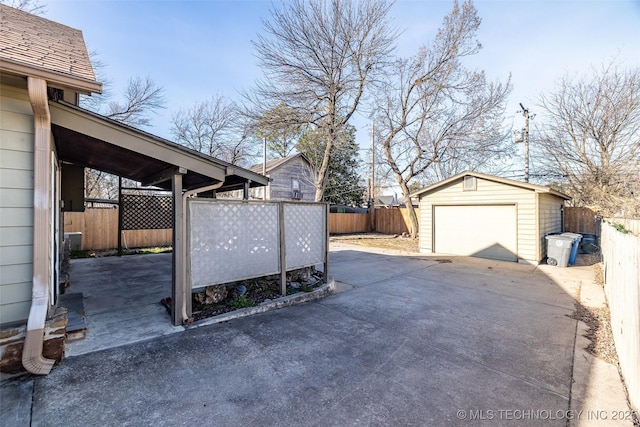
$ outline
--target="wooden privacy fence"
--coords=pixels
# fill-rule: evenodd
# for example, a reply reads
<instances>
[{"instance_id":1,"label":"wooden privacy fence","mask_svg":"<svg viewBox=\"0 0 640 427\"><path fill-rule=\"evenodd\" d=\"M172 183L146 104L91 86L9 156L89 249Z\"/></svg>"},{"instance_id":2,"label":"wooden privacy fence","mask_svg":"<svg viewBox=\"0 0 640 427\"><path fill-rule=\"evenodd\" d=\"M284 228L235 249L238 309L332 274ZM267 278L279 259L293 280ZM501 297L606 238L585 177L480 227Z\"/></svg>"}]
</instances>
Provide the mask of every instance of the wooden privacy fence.
<instances>
[{"instance_id":1,"label":"wooden privacy fence","mask_svg":"<svg viewBox=\"0 0 640 427\"><path fill-rule=\"evenodd\" d=\"M393 208L391 209L376 209L375 214L375 231L384 234L395 234L410 233L410 222L409 213L406 208ZM419 218L420 213L419 209L415 209L417 217Z\"/></svg>"},{"instance_id":2,"label":"wooden privacy fence","mask_svg":"<svg viewBox=\"0 0 640 427\"><path fill-rule=\"evenodd\" d=\"M564 232L581 233L599 235L599 221L594 211L585 207L564 207Z\"/></svg>"},{"instance_id":3,"label":"wooden privacy fence","mask_svg":"<svg viewBox=\"0 0 640 427\"><path fill-rule=\"evenodd\" d=\"M332 234L359 233L370 232L370 215L367 213L330 213L329 220L329 232Z\"/></svg>"},{"instance_id":4,"label":"wooden privacy fence","mask_svg":"<svg viewBox=\"0 0 640 427\"><path fill-rule=\"evenodd\" d=\"M64 212L64 232L82 232L82 250L110 249L117 248L118 218L118 209L88 208L83 212ZM122 242L124 248L133 248L163 246L170 246L172 242L172 229L159 229L157 230L122 230Z\"/></svg>"},{"instance_id":5,"label":"wooden privacy fence","mask_svg":"<svg viewBox=\"0 0 640 427\"><path fill-rule=\"evenodd\" d=\"M406 208L394 208L390 209L376 209L375 214L375 226L372 231L370 224L370 214L366 213L357 214L349 213L331 213L329 219L329 232L332 234L361 233L374 231L385 234L400 234L410 231L410 225L409 216ZM416 213L419 219L419 209L416 209Z\"/></svg>"}]
</instances>

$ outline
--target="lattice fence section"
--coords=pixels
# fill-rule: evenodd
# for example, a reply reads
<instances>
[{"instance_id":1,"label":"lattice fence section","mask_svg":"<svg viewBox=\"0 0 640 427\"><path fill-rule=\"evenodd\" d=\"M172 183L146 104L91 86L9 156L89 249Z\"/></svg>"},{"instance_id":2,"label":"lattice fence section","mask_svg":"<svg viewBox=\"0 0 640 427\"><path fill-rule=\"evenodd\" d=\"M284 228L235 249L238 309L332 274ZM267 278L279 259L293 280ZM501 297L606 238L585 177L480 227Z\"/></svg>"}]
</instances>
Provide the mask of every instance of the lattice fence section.
<instances>
[{"instance_id":1,"label":"lattice fence section","mask_svg":"<svg viewBox=\"0 0 640 427\"><path fill-rule=\"evenodd\" d=\"M214 284L225 283L278 273L280 269L279 262L279 209L277 203L253 203L226 201L201 200L188 200L189 213L190 263L192 288L199 288Z\"/></svg>"},{"instance_id":2,"label":"lattice fence section","mask_svg":"<svg viewBox=\"0 0 640 427\"><path fill-rule=\"evenodd\" d=\"M326 206L322 204L306 204L284 203L284 210L285 237L286 249L286 267L287 271L299 268L315 265L324 262L326 246Z\"/></svg>"},{"instance_id":3,"label":"lattice fence section","mask_svg":"<svg viewBox=\"0 0 640 427\"><path fill-rule=\"evenodd\" d=\"M128 194L121 194L120 207L122 211L122 230L173 229L172 196Z\"/></svg>"}]
</instances>

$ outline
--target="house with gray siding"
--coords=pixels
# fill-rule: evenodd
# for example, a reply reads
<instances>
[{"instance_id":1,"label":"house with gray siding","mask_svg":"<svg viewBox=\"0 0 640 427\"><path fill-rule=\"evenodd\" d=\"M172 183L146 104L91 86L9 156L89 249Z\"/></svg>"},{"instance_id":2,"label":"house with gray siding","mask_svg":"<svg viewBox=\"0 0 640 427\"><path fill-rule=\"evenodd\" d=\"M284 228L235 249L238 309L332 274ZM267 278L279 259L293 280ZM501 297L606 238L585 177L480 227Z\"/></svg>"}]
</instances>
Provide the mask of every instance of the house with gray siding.
<instances>
[{"instance_id":1,"label":"house with gray siding","mask_svg":"<svg viewBox=\"0 0 640 427\"><path fill-rule=\"evenodd\" d=\"M267 186L251 189L248 194L248 198L254 200L287 201L295 201L314 202L315 198L314 173L313 166L309 159L302 153L298 153L289 156L254 165L248 169L252 172L266 176L269 181ZM245 198L242 191L234 191L232 192L218 192L216 196L220 198L237 199Z\"/></svg>"}]
</instances>

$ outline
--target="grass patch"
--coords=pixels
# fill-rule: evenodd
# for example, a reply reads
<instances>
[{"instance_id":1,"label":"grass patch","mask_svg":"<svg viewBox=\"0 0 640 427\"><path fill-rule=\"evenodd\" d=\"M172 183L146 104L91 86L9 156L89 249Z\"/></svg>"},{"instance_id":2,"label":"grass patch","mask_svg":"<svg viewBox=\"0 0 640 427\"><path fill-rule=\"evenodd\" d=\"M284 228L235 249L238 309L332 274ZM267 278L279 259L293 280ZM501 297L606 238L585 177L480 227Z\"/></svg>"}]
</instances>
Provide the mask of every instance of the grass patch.
<instances>
[{"instance_id":1,"label":"grass patch","mask_svg":"<svg viewBox=\"0 0 640 427\"><path fill-rule=\"evenodd\" d=\"M253 300L244 296L238 296L238 297L234 299L229 302L229 305L235 309L238 309L250 307L254 306L255 304Z\"/></svg>"},{"instance_id":2,"label":"grass patch","mask_svg":"<svg viewBox=\"0 0 640 427\"><path fill-rule=\"evenodd\" d=\"M87 258L91 257L91 254L89 250L71 250L70 253L70 258L72 259L76 259Z\"/></svg>"},{"instance_id":3,"label":"grass patch","mask_svg":"<svg viewBox=\"0 0 640 427\"><path fill-rule=\"evenodd\" d=\"M170 247L156 247L152 248L145 248L139 249L137 253L142 254L153 254L168 253L172 253L173 251L174 250Z\"/></svg>"}]
</instances>

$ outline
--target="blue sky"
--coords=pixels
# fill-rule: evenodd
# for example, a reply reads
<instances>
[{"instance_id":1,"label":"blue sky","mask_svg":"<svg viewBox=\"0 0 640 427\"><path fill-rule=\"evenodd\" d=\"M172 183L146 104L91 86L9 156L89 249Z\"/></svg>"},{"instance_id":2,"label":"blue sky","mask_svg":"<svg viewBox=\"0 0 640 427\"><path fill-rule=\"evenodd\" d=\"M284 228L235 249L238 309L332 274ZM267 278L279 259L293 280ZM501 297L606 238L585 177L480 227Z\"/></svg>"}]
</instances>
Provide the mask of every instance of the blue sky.
<instances>
[{"instance_id":1,"label":"blue sky","mask_svg":"<svg viewBox=\"0 0 640 427\"><path fill-rule=\"evenodd\" d=\"M262 29L261 19L268 19L272 1L227 0L189 1L95 1L42 0L47 6L46 18L82 30L89 49L98 51L100 59L106 64L105 72L114 83L113 92L122 91L131 76L148 76L165 89L169 107L153 119L154 126L146 130L171 140L170 118L178 109L188 107L217 93L238 99L238 91L249 88L260 75L251 42ZM558 79L565 73L580 74L616 56L628 66L640 66L640 0L585 0L581 1L537 0L477 0L476 4L482 23L478 37L484 48L468 64L486 71L490 78L504 80L511 74L514 87L507 110L507 124L521 129L524 118L516 113L520 101L535 114L535 104L540 93L552 90ZM392 8L393 23L404 30L398 42L398 53L404 56L414 54L420 45L429 43L452 5L452 1L426 0L399 0ZM368 125L363 118L354 123L358 129L358 142L364 146L368 145Z\"/></svg>"}]
</instances>

